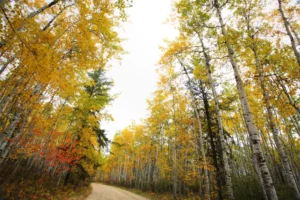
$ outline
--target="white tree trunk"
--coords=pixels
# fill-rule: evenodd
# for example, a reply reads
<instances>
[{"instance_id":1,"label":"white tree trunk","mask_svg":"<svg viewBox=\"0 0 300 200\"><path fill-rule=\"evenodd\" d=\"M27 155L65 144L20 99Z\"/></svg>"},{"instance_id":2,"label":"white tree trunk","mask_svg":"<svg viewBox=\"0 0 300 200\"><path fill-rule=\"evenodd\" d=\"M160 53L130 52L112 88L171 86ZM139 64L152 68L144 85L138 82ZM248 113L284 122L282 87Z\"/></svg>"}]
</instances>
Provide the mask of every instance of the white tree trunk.
<instances>
[{"instance_id":1,"label":"white tree trunk","mask_svg":"<svg viewBox=\"0 0 300 200\"><path fill-rule=\"evenodd\" d=\"M229 199L229 200L233 200L234 198L233 190L232 185L231 174L228 161L226 145L224 137L223 127L221 115L221 111L219 107L219 103L215 87L214 86L214 82L212 76L210 61L210 58L206 51L206 48L204 44L200 34L198 34L202 48L203 53L205 58L205 61L208 73L208 77L210 88L212 91L214 101L216 108L217 115L217 119L219 134L221 145L222 156L224 165L225 177L226 186Z\"/></svg>"},{"instance_id":2,"label":"white tree trunk","mask_svg":"<svg viewBox=\"0 0 300 200\"><path fill-rule=\"evenodd\" d=\"M225 42L228 52L229 58L234 72L236 83L237 88L242 107L244 117L248 131L249 132L253 147L253 154L256 156L257 162L261 172L263 180L267 195L269 200L278 200L277 194L274 185L272 178L266 163L262 149L260 143L260 138L256 126L255 127L254 122L248 101L244 88L243 83L238 70L237 65L234 59L234 51L231 45L226 41ZM226 38L227 34L220 9L218 0L215 0L214 5L216 9L218 18L219 18L219 22L221 26L222 35Z\"/></svg>"},{"instance_id":3,"label":"white tree trunk","mask_svg":"<svg viewBox=\"0 0 300 200\"><path fill-rule=\"evenodd\" d=\"M256 50L256 49L255 45L252 49L255 57L256 68L258 72L261 89L263 94L263 98L267 112L269 125L273 134L273 138L276 146L276 149L279 155L282 162L283 167L286 173L287 178L290 184L296 192L298 196L299 194L299 190L291 168L289 162L288 158L283 148L279 138L279 132L276 126L273 114L273 110L270 103L269 96L269 95L265 87L264 80L264 76L263 71L260 64Z\"/></svg>"}]
</instances>

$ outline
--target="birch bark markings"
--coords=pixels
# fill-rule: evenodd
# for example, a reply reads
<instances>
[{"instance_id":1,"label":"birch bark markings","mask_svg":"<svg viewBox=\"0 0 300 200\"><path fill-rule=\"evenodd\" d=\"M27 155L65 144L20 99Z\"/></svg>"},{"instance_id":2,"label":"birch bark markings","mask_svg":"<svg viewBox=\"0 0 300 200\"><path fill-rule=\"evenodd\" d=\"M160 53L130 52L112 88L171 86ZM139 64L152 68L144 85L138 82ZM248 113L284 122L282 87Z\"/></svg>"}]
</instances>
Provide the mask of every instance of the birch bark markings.
<instances>
[{"instance_id":1,"label":"birch bark markings","mask_svg":"<svg viewBox=\"0 0 300 200\"><path fill-rule=\"evenodd\" d=\"M252 43L251 49L252 49L255 59L255 64L257 72L258 71L260 86L262 91L263 97L263 101L265 105L267 112L269 127L270 127L273 134L273 138L276 146L276 149L279 155L283 165L283 167L285 171L289 181L291 185L298 195L299 195L299 190L291 168L290 165L288 158L282 146L281 142L279 138L279 132L276 126L273 114L273 110L271 105L270 102L269 95L266 88L265 83L263 70L258 57L256 43L255 44L254 39L251 35L250 37L252 41ZM250 29L249 27L248 30Z\"/></svg>"},{"instance_id":2,"label":"birch bark markings","mask_svg":"<svg viewBox=\"0 0 300 200\"><path fill-rule=\"evenodd\" d=\"M250 44L249 48L251 49L253 53L255 66L258 73L258 76L259 82L263 96L263 102L265 107L267 111L268 123L273 135L273 137L276 147L276 149L280 157L285 172L292 187L293 187L297 194L299 194L299 190L296 183L288 158L282 146L281 142L279 138L279 132L276 126L274 115L273 116L274 111L271 105L270 100L270 96L268 92L265 84L265 80L263 66L259 58L258 49L258 44L256 40L255 34L254 34L250 32L254 29L251 25L250 15L251 9L247 9L243 8L243 18L246 25L246 31L249 41L250 39Z\"/></svg>"},{"instance_id":3,"label":"birch bark markings","mask_svg":"<svg viewBox=\"0 0 300 200\"><path fill-rule=\"evenodd\" d=\"M222 122L221 111L219 107L219 103L215 87L214 86L214 82L212 76L210 61L210 57L208 53L206 52L206 48L204 44L203 40L200 34L198 34L203 53L205 60L205 64L207 69L210 88L212 92L215 105L216 106L217 120L219 132L219 136L221 141L222 157L223 158L225 175L226 186L228 194L229 199L232 200L234 199L234 197L232 185L231 174L227 155L226 144L224 137L223 126Z\"/></svg>"},{"instance_id":4,"label":"birch bark markings","mask_svg":"<svg viewBox=\"0 0 300 200\"><path fill-rule=\"evenodd\" d=\"M267 195L270 200L276 200L278 199L277 195L272 178L265 160L263 152L260 143L260 138L256 127L254 122L250 108L246 94L244 89L243 82L240 76L234 56L234 50L229 42L228 44L227 33L221 12L221 9L219 5L219 1L215 0L213 5L216 10L218 19L221 27L222 34L225 38L225 43L228 53L229 59L233 69L235 77L236 83L237 88L240 100L242 105L243 113L247 127L253 146L253 152L257 159L258 164L261 172L264 184L266 189Z\"/></svg>"}]
</instances>

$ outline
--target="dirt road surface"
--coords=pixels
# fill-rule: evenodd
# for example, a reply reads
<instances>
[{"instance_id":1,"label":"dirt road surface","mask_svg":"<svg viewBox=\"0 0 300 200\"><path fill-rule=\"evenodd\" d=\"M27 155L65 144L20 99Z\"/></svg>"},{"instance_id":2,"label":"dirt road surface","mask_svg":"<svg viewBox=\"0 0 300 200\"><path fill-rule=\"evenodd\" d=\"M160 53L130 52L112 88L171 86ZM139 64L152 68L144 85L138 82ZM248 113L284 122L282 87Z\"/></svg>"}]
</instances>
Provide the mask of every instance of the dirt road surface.
<instances>
[{"instance_id":1,"label":"dirt road surface","mask_svg":"<svg viewBox=\"0 0 300 200\"><path fill-rule=\"evenodd\" d=\"M93 189L91 194L85 199L88 200L149 200L145 198L130 192L114 187L101 184L97 183L93 183L91 184Z\"/></svg>"}]
</instances>

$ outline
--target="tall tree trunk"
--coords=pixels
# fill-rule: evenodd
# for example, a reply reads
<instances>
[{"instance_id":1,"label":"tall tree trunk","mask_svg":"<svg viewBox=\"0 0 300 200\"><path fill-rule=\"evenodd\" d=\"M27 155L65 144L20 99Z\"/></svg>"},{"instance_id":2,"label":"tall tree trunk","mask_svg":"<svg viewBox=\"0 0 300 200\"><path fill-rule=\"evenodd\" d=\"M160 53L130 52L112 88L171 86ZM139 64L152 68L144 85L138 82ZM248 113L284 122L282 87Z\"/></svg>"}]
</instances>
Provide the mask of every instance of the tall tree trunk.
<instances>
[{"instance_id":1,"label":"tall tree trunk","mask_svg":"<svg viewBox=\"0 0 300 200\"><path fill-rule=\"evenodd\" d=\"M207 95L204 90L204 88L203 83L199 83L201 84L200 87L204 103L205 113L207 120L209 137L212 150L212 155L214 164L216 168L217 180L217 189L219 197L219 200L222 200L223 198L221 180L221 175L219 166L217 160L217 154L214 140L213 139L212 125L211 121L211 117L209 111L209 105ZM221 149L222 151L223 153L223 149ZM228 162L227 163L228 165ZM225 170L226 172L226 169Z\"/></svg>"},{"instance_id":2,"label":"tall tree trunk","mask_svg":"<svg viewBox=\"0 0 300 200\"><path fill-rule=\"evenodd\" d=\"M295 178L294 178L292 170L290 166L288 158L283 148L279 138L279 132L276 126L273 114L273 110L270 103L269 96L268 91L267 93L266 87L264 81L264 75L263 70L258 57L255 43L253 43L251 48L254 54L255 60L256 69L257 69L259 77L259 80L263 96L264 103L267 111L268 120L269 126L271 129L276 147L276 149L279 155L282 162L283 167L290 184L299 196L299 190L297 186Z\"/></svg>"},{"instance_id":3,"label":"tall tree trunk","mask_svg":"<svg viewBox=\"0 0 300 200\"><path fill-rule=\"evenodd\" d=\"M177 123L176 112L175 97L173 88L171 86L172 100L172 104L173 114L172 119L175 126L174 136L173 137L175 140L173 144L172 145L172 164L173 182L173 198L176 199L177 199L178 183L177 165L177 129Z\"/></svg>"},{"instance_id":4,"label":"tall tree trunk","mask_svg":"<svg viewBox=\"0 0 300 200\"><path fill-rule=\"evenodd\" d=\"M195 120L193 120L194 129L193 132L194 141L195 145L194 144L195 148L194 147L196 155L196 159L198 162L200 158L199 157L199 148L198 150L199 146L196 144L198 144L196 135L195 131L196 133L196 127ZM202 194L202 185L201 170L199 166L200 165L196 165L197 173L198 171L197 176L199 184L199 193L200 197L204 196Z\"/></svg>"},{"instance_id":5,"label":"tall tree trunk","mask_svg":"<svg viewBox=\"0 0 300 200\"><path fill-rule=\"evenodd\" d=\"M0 163L2 163L7 156L9 152L9 147L8 149L9 141L13 136L15 130L17 126L17 125L21 119L21 112L19 112L14 118L9 125L4 131L4 135L1 141L0 142Z\"/></svg>"},{"instance_id":6,"label":"tall tree trunk","mask_svg":"<svg viewBox=\"0 0 300 200\"><path fill-rule=\"evenodd\" d=\"M267 165L264 156L260 143L260 138L256 127L254 122L250 108L246 94L244 89L243 82L240 76L234 57L234 51L231 45L226 39L225 42L228 51L228 55L234 72L236 83L237 88L239 96L242 106L244 117L248 131L249 132L253 147L253 153L256 157L263 179L267 194L269 200L276 200L278 199L274 184ZM214 0L214 6L216 9L217 15L219 19L219 22L221 26L222 35L226 38L227 34L223 20L218 0Z\"/></svg>"},{"instance_id":7,"label":"tall tree trunk","mask_svg":"<svg viewBox=\"0 0 300 200\"><path fill-rule=\"evenodd\" d=\"M210 57L208 53L206 52L206 48L204 44L203 40L200 34L198 32L198 37L199 37L202 48L203 54L204 54L205 62L208 74L208 78L211 91L212 91L214 102L216 107L217 119L219 134L221 145L222 156L224 165L225 176L226 186L228 194L229 199L232 200L234 199L231 176L228 159L227 154L226 145L224 136L223 125L221 115L221 111L219 107L219 103L215 87L214 86L214 82L212 76L210 61Z\"/></svg>"},{"instance_id":8,"label":"tall tree trunk","mask_svg":"<svg viewBox=\"0 0 300 200\"><path fill-rule=\"evenodd\" d=\"M199 132L200 148L201 154L205 164L204 169L204 187L205 193L204 191L205 197L205 199L210 200L210 190L208 173L207 166L207 161L204 149L203 140L203 136L201 123L199 111L198 112L196 101L192 88L191 84L191 80L188 73L186 68L183 64L180 59L178 59L181 64L188 79L188 86L191 94L193 106L194 108L197 120Z\"/></svg>"},{"instance_id":9,"label":"tall tree trunk","mask_svg":"<svg viewBox=\"0 0 300 200\"><path fill-rule=\"evenodd\" d=\"M174 199L177 199L177 165L176 158L177 160L176 149L176 143L174 143L172 148L173 156L173 171L172 169L173 173L173 195Z\"/></svg>"},{"instance_id":10,"label":"tall tree trunk","mask_svg":"<svg viewBox=\"0 0 300 200\"><path fill-rule=\"evenodd\" d=\"M263 192L263 196L265 200L268 200L267 193L266 195L266 190L264 186L262 177L261 172L259 169L259 167L256 160L255 156L253 156L253 161L255 164L254 163L256 173L257 173L259 180L259 182Z\"/></svg>"}]
</instances>

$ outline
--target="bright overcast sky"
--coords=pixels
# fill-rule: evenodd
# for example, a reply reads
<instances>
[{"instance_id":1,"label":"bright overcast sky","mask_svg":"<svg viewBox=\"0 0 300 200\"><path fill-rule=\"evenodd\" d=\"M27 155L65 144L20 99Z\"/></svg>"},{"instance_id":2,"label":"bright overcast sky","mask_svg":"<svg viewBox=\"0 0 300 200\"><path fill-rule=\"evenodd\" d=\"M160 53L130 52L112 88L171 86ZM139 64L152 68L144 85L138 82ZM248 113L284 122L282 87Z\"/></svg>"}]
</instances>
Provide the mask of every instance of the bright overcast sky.
<instances>
[{"instance_id":1,"label":"bright overcast sky","mask_svg":"<svg viewBox=\"0 0 300 200\"><path fill-rule=\"evenodd\" d=\"M140 119L145 117L147 113L147 105L146 100L149 99L156 88L156 84L158 76L155 71L157 63L162 55L158 45L163 45L163 39L167 38L171 39L175 37L176 33L175 29L172 26L165 23L171 12L171 0L134 0L133 7L128 10L129 18L129 22L123 25L123 29L120 33L121 37L127 39L121 44L128 53L129 54L124 55L121 65L118 63L113 64L112 68L107 74L115 81L115 85L112 91L114 94L119 93L118 97L108 109L108 111L114 116L114 121L109 123L105 122L102 122L102 128L106 130L107 135L109 139L112 139L117 130L121 130L129 125L134 121L138 122Z\"/></svg>"}]
</instances>

